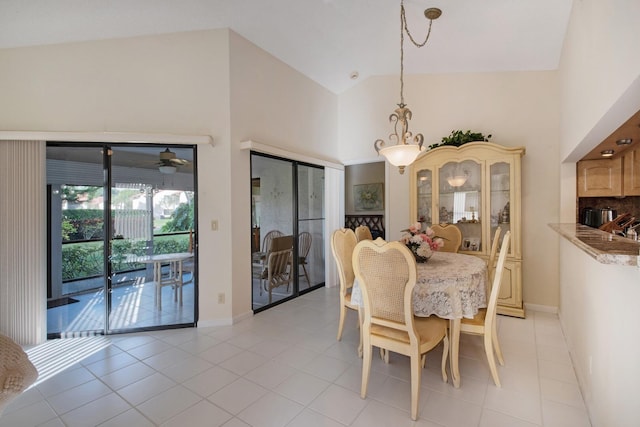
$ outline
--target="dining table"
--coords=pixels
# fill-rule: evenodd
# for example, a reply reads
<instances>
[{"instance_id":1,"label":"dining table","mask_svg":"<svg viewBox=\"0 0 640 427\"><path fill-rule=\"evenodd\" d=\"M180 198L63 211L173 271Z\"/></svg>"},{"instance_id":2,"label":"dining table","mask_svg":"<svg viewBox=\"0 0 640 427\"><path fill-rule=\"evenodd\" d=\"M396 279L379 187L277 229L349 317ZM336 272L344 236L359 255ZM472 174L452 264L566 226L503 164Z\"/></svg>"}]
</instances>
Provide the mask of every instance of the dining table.
<instances>
[{"instance_id":1,"label":"dining table","mask_svg":"<svg viewBox=\"0 0 640 427\"><path fill-rule=\"evenodd\" d=\"M156 254L150 255L131 255L128 259L129 262L138 263L153 264L153 279L155 286L155 304L158 310L161 310L162 287L171 285L174 290L174 300L179 302L182 306L183 270L183 262L195 255L191 252L181 252L179 253ZM162 275L162 265L168 265L168 274Z\"/></svg>"},{"instance_id":2,"label":"dining table","mask_svg":"<svg viewBox=\"0 0 640 427\"><path fill-rule=\"evenodd\" d=\"M459 343L461 322L463 318L473 318L478 312L480 308L486 307L487 285L487 266L484 260L475 256L464 254L438 251L434 253L426 263L417 263L417 271L416 284L413 291L413 308L415 316L426 317L433 315L450 320L450 359L451 373L454 387L460 388L459 357ZM363 306L362 293L356 279L352 291L351 302L356 305Z\"/></svg>"}]
</instances>

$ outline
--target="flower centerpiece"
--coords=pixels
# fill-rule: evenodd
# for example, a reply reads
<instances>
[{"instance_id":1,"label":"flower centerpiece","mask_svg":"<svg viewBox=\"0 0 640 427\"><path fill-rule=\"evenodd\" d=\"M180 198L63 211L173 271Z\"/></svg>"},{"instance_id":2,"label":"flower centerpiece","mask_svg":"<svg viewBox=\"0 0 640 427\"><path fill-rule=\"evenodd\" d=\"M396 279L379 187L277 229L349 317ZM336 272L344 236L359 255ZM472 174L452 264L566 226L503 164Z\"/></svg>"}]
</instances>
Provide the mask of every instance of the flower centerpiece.
<instances>
[{"instance_id":1,"label":"flower centerpiece","mask_svg":"<svg viewBox=\"0 0 640 427\"><path fill-rule=\"evenodd\" d=\"M429 258L433 255L433 252L438 250L444 246L444 241L442 238L435 236L435 232L429 227L422 231L422 224L419 222L414 223L408 229L402 230L404 233L401 240L412 252L417 262L427 262Z\"/></svg>"}]
</instances>

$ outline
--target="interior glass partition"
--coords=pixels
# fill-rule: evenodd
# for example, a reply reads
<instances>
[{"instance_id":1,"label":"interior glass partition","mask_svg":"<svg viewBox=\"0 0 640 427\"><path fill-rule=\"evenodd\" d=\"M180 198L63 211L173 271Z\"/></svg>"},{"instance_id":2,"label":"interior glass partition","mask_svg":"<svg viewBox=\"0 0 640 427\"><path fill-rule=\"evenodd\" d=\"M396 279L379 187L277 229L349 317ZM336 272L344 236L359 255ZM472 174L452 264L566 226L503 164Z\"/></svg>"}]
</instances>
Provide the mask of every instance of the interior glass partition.
<instances>
[{"instance_id":1,"label":"interior glass partition","mask_svg":"<svg viewBox=\"0 0 640 427\"><path fill-rule=\"evenodd\" d=\"M324 285L324 168L260 154L251 153L251 200L252 302L254 311L259 311L308 291ZM283 255L283 261L275 261L285 250L290 252Z\"/></svg>"}]
</instances>

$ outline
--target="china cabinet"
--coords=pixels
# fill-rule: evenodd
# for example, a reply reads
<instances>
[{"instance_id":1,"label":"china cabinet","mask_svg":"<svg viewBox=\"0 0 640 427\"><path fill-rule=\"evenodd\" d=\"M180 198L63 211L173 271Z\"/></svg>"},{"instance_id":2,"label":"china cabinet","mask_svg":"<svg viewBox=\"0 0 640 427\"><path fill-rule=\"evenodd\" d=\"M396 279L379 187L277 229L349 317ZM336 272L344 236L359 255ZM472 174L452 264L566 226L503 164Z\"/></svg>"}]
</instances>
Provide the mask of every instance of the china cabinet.
<instances>
[{"instance_id":1,"label":"china cabinet","mask_svg":"<svg viewBox=\"0 0 640 427\"><path fill-rule=\"evenodd\" d=\"M505 147L491 142L472 142L459 147L443 146L430 150L413 163L410 168L410 222L419 221L425 226L440 223L453 223L461 230L463 237L459 252L488 259L495 230L498 226L502 229L501 239L506 231L511 231L511 244L502 281L497 311L502 314L524 317L522 297L521 187L521 159L525 152L524 147Z\"/></svg>"}]
</instances>

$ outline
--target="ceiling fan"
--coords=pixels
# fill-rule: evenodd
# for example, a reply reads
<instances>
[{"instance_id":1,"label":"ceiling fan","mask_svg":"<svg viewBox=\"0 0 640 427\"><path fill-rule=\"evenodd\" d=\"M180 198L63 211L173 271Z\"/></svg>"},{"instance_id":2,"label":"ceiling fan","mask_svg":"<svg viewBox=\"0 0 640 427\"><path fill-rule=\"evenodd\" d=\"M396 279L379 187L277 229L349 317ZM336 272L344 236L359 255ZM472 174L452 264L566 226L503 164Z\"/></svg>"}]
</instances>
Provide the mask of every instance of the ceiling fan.
<instances>
[{"instance_id":1,"label":"ceiling fan","mask_svg":"<svg viewBox=\"0 0 640 427\"><path fill-rule=\"evenodd\" d=\"M190 164L189 160L177 158L176 154L167 148L165 150L159 153L159 160L157 163L160 172L166 174L171 174L176 172L178 166L182 166Z\"/></svg>"}]
</instances>

